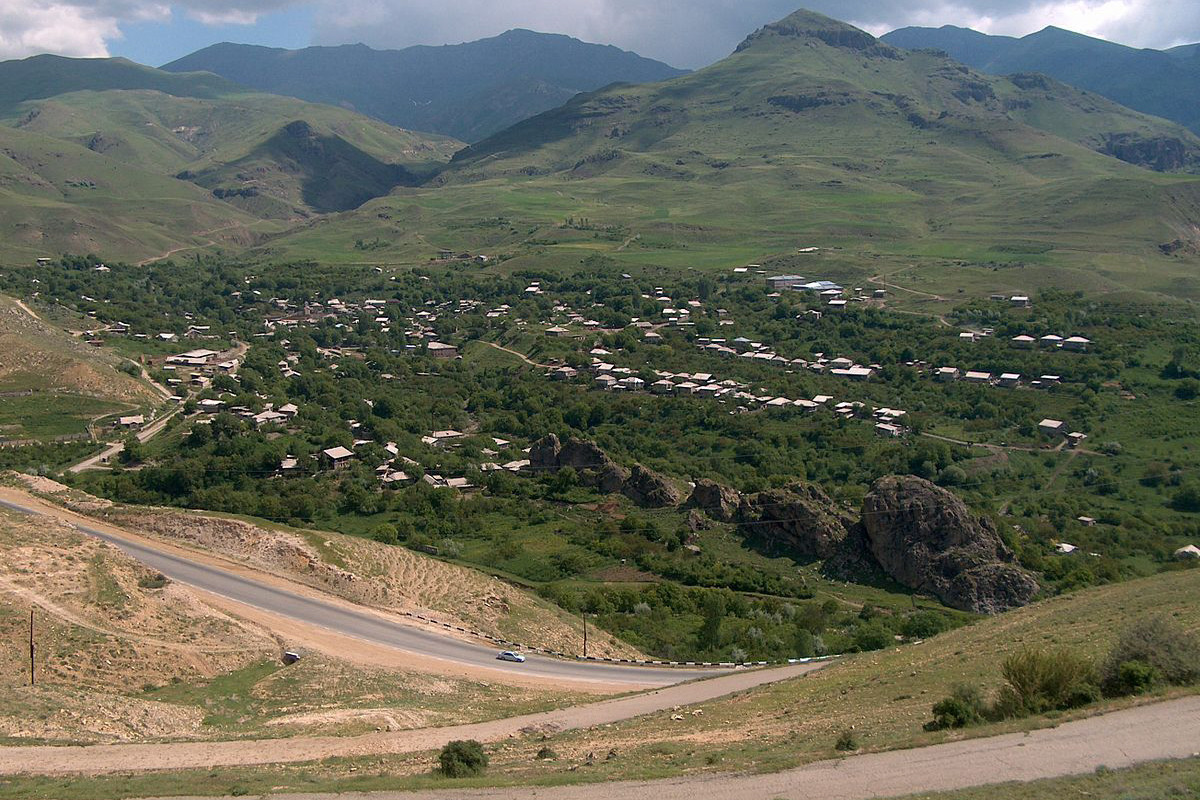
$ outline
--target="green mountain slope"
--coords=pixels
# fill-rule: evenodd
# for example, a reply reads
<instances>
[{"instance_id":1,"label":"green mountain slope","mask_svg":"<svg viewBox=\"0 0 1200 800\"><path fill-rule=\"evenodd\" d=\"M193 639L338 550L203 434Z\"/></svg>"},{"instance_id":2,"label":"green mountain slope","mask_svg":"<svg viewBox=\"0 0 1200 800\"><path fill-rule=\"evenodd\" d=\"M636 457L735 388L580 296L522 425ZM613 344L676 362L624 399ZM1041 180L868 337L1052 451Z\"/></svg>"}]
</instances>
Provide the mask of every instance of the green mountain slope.
<instances>
[{"instance_id":1,"label":"green mountain slope","mask_svg":"<svg viewBox=\"0 0 1200 800\"><path fill-rule=\"evenodd\" d=\"M111 257L139 258L200 245L244 246L250 243L255 219L196 185L142 169L69 142L0 126L0 236L6 256L24 259L62 253L103 253Z\"/></svg>"},{"instance_id":2,"label":"green mountain slope","mask_svg":"<svg viewBox=\"0 0 1200 800\"><path fill-rule=\"evenodd\" d=\"M152 90L180 97L214 98L243 90L226 79L210 74L174 74L144 66L121 58L76 59L44 54L20 60L0 62L0 113L8 113L15 105L29 100L42 99L71 92L89 90L132 89Z\"/></svg>"},{"instance_id":3,"label":"green mountain slope","mask_svg":"<svg viewBox=\"0 0 1200 800\"><path fill-rule=\"evenodd\" d=\"M474 142L525 118L558 106L579 92L594 90L615 82L636 83L666 79L684 72L614 47L585 43L566 36L514 29L499 36L463 44L438 47L417 46L399 50L376 50L360 45L291 50L225 43L209 47L162 67L173 72L207 71L259 90L350 108L407 129L441 133Z\"/></svg>"},{"instance_id":4,"label":"green mountain slope","mask_svg":"<svg viewBox=\"0 0 1200 800\"><path fill-rule=\"evenodd\" d=\"M807 244L838 249L866 264L872 259L945 258L1052 265L1026 281L1085 280L1102 266L1119 283L1166 289L1165 277L1195 268L1164 256L1158 245L1200 237L1200 179L1159 174L1095 151L1104 149L1162 169L1195 167L1200 141L1182 128L1038 76L990 78L939 55L899 51L849 26L804 11L752 35L734 55L704 70L656 85L607 87L511 128L459 153L428 189L400 192L273 242L271 252L352 258L351 241L377 235L392 243L391 256L428 256L430 245L511 254L509 265L567 263L602 254L618 263L700 267L757 260ZM424 243L408 233L416 219L424 228Z\"/></svg>"},{"instance_id":5,"label":"green mountain slope","mask_svg":"<svg viewBox=\"0 0 1200 800\"><path fill-rule=\"evenodd\" d=\"M1040 72L1075 86L1095 92L1131 108L1178 122L1196 132L1200 132L1200 59L1194 58L1196 45L1180 47L1168 52L1133 48L1052 27L1022 38L991 36L967 29L946 26L941 28L904 28L885 35L883 40L898 47L911 48L936 48L977 69L994 74Z\"/></svg>"},{"instance_id":6,"label":"green mountain slope","mask_svg":"<svg viewBox=\"0 0 1200 800\"><path fill-rule=\"evenodd\" d=\"M22 130L63 139L132 165L196 182L220 198L258 217L285 218L350 209L401 184L411 183L445 163L462 144L447 138L414 134L342 109L271 95L237 93L215 98L178 97L155 91L113 90L71 93L18 105L0 121ZM296 147L299 141L315 144L319 138L322 147Z\"/></svg>"}]
</instances>

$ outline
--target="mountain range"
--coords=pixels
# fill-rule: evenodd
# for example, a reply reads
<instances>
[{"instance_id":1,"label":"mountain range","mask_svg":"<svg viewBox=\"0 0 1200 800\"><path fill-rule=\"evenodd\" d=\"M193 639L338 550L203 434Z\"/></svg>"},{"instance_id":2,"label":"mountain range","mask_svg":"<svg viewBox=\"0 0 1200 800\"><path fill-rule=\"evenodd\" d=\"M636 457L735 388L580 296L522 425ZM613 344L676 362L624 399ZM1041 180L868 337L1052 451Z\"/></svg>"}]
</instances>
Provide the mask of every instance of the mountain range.
<instances>
[{"instance_id":1,"label":"mountain range","mask_svg":"<svg viewBox=\"0 0 1200 800\"><path fill-rule=\"evenodd\" d=\"M1186 45L1166 51L1133 48L1054 27L1020 38L987 35L970 29L945 26L938 28L908 27L886 34L882 39L895 46L911 49L931 48L943 51L962 63L992 74L1039 72L1086 90L1095 92L1131 108L1178 122L1195 132L1200 132L1200 45Z\"/></svg>"},{"instance_id":2,"label":"mountain range","mask_svg":"<svg viewBox=\"0 0 1200 800\"><path fill-rule=\"evenodd\" d=\"M684 71L615 47L586 43L567 36L512 29L499 36L462 44L435 47L417 46L399 50L376 50L360 44L292 50L226 43L208 47L164 66L166 72L210 72L252 89L348 108L406 129L443 134L466 141L476 141L531 116L555 107L581 92L595 90L614 82L639 83L658 81L682 75Z\"/></svg>"},{"instance_id":3,"label":"mountain range","mask_svg":"<svg viewBox=\"0 0 1200 800\"><path fill-rule=\"evenodd\" d=\"M492 254L505 270L591 263L690 267L778 259L780 268L800 269L786 255L812 243L846 263L937 264L944 280L958 280L945 264L1039 267L1022 275L1028 287L1084 281L1091 287L1200 295L1195 269L1200 234L1200 139L1183 127L1035 73L989 76L936 51L899 49L858 29L810 12L799 12L750 34L731 56L705 69L655 83L606 85L473 143L405 130L341 107L248 90L211 73L171 73L122 62L42 58L0 64L0 167L0 245L9 257L88 251L138 261L183 252L220 250L262 259L314 259L329 263L418 263L442 249Z\"/></svg>"}]
</instances>

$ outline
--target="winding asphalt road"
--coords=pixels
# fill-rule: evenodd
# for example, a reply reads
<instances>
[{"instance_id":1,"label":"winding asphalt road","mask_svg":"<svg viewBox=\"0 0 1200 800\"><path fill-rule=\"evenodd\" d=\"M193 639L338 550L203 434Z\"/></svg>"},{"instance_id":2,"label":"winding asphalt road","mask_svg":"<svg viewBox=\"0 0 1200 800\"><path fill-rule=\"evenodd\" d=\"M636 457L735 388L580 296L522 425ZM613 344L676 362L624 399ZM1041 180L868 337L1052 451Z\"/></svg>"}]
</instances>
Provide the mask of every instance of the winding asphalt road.
<instances>
[{"instance_id":1,"label":"winding asphalt road","mask_svg":"<svg viewBox=\"0 0 1200 800\"><path fill-rule=\"evenodd\" d=\"M473 667L511 669L525 676L644 687L667 686L696 678L724 674L731 670L644 667L600 662L559 660L530 654L524 664L512 664L496 660L497 648L455 638L436 631L394 621L365 609L359 610L345 604L297 593L204 563L189 560L146 543L118 536L83 523L68 522L80 531L114 545L138 561L176 581L275 614L327 629L371 643ZM47 516L41 509L0 498L0 506L29 516Z\"/></svg>"}]
</instances>

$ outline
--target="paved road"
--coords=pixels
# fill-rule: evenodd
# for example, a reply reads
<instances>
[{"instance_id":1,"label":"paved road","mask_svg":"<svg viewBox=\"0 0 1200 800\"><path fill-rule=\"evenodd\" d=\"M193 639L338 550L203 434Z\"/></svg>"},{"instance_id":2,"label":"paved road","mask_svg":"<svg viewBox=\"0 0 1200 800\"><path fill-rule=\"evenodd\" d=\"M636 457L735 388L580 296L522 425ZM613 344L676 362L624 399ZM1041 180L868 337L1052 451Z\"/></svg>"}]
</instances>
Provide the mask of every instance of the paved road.
<instances>
[{"instance_id":1,"label":"paved road","mask_svg":"<svg viewBox=\"0 0 1200 800\"><path fill-rule=\"evenodd\" d=\"M507 664L496 660L497 648L450 637L439 632L393 621L364 609L360 611L347 605L293 592L203 563L198 563L154 547L143 540L134 542L83 523L70 523L82 532L113 544L139 561L172 579L262 610L331 630L372 643L474 667L513 669L527 676L635 686L666 686L699 677L721 674L730 670L671 669L592 662L578 662L531 655L525 664ZM44 515L39 508L1 499L0 506L29 515Z\"/></svg>"}]
</instances>

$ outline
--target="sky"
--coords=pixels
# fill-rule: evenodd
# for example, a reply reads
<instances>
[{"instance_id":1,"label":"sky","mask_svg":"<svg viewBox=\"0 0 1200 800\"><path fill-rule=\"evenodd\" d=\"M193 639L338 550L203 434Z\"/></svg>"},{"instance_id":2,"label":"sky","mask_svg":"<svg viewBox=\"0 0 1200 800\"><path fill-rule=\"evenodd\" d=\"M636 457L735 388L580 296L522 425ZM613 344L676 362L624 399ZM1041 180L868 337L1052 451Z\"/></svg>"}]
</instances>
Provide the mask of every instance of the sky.
<instances>
[{"instance_id":1,"label":"sky","mask_svg":"<svg viewBox=\"0 0 1200 800\"><path fill-rule=\"evenodd\" d=\"M698 68L726 56L750 32L803 6L855 24L878 35L901 26L953 24L995 34L1024 35L1052 25L1136 46L1161 48L1200 41L1200 0L177 0L0 0L0 60L48 52L77 57L123 56L155 67L212 43L230 41L291 48L360 42L378 48L471 41L518 27L571 35L588 41L614 45L682 67Z\"/></svg>"}]
</instances>

